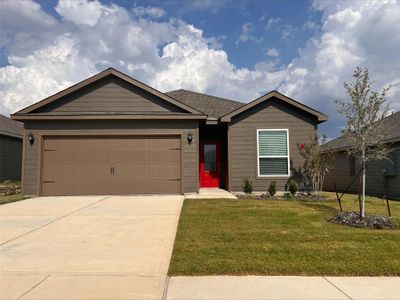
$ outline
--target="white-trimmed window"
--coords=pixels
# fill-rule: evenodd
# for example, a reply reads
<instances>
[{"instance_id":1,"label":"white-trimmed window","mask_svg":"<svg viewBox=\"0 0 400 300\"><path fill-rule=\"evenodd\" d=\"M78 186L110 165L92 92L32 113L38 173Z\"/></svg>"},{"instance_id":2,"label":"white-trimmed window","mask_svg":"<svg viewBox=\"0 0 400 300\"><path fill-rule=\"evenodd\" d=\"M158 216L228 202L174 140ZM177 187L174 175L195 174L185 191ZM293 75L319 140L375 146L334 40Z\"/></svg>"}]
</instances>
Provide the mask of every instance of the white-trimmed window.
<instances>
[{"instance_id":1,"label":"white-trimmed window","mask_svg":"<svg viewBox=\"0 0 400 300\"><path fill-rule=\"evenodd\" d=\"M290 176L289 144L289 134L288 129L257 129L257 144L258 176L271 176L269 177Z\"/></svg>"}]
</instances>

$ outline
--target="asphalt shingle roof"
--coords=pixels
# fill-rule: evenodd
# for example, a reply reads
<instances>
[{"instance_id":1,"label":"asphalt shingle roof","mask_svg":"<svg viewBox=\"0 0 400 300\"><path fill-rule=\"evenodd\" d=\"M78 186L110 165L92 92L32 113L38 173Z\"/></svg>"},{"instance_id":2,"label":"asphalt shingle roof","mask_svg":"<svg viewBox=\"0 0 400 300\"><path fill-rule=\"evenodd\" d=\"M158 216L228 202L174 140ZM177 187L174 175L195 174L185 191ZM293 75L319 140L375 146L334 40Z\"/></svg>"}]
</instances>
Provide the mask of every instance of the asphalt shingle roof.
<instances>
[{"instance_id":1,"label":"asphalt shingle roof","mask_svg":"<svg viewBox=\"0 0 400 300\"><path fill-rule=\"evenodd\" d=\"M233 100L223 98L200 93L190 91L182 89L166 92L165 94L189 106L206 114L210 117L214 118L218 118L246 104L245 103Z\"/></svg>"},{"instance_id":2,"label":"asphalt shingle roof","mask_svg":"<svg viewBox=\"0 0 400 300\"><path fill-rule=\"evenodd\" d=\"M23 125L21 122L15 121L5 116L0 114L0 134L10 136L17 137L21 137L22 139L23 131Z\"/></svg>"},{"instance_id":3,"label":"asphalt shingle roof","mask_svg":"<svg viewBox=\"0 0 400 300\"><path fill-rule=\"evenodd\" d=\"M388 138L385 140L389 142L400 141L400 111L395 113L394 113L385 118L384 122L384 126L387 127L388 133ZM324 145L325 151L334 150L339 150L348 148L350 146L346 139L342 136L339 137L325 144Z\"/></svg>"}]
</instances>

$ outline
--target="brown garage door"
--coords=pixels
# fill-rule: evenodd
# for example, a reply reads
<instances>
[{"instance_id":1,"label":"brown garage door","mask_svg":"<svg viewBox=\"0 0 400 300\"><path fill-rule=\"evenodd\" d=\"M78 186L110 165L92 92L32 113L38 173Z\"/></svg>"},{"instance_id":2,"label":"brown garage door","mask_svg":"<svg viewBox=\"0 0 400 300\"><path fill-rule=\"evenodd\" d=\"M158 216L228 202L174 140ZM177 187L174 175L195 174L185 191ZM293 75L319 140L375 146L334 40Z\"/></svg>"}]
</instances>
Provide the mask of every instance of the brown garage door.
<instances>
[{"instance_id":1,"label":"brown garage door","mask_svg":"<svg viewBox=\"0 0 400 300\"><path fill-rule=\"evenodd\" d=\"M75 137L45 137L43 145L42 160L41 195L81 195L104 194L142 194L157 193L168 194L181 193L180 136L140 136L118 137Z\"/></svg>"}]
</instances>

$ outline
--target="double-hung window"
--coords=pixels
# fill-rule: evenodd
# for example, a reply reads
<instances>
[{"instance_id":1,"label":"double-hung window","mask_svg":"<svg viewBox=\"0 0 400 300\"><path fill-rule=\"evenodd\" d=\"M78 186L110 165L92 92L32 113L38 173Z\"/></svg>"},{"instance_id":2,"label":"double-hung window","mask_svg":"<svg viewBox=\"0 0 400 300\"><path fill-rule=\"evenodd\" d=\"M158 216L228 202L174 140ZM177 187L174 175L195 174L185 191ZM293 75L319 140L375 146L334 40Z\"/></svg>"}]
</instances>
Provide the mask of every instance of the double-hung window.
<instances>
[{"instance_id":1,"label":"double-hung window","mask_svg":"<svg viewBox=\"0 0 400 300\"><path fill-rule=\"evenodd\" d=\"M290 165L289 150L289 136L288 129L258 129L257 134L258 172L258 176L270 176L274 177L279 176L289 176Z\"/></svg>"}]
</instances>

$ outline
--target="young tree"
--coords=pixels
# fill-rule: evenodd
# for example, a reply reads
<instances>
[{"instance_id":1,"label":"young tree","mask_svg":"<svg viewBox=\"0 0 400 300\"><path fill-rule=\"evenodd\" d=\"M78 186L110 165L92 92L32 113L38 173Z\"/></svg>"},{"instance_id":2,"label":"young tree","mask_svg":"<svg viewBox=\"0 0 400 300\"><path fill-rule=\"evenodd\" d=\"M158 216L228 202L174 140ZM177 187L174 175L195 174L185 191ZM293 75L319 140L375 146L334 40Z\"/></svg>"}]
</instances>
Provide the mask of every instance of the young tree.
<instances>
[{"instance_id":1,"label":"young tree","mask_svg":"<svg viewBox=\"0 0 400 300\"><path fill-rule=\"evenodd\" d=\"M311 142L309 144L305 144L297 145L299 150L300 154L304 159L303 169L306 177L310 182L312 191L318 193L322 191L324 179L328 171L332 168L333 162L333 154L329 152L323 152L323 144L325 144L327 140L326 136L322 137L320 142L317 134L316 134L311 138Z\"/></svg>"},{"instance_id":2,"label":"young tree","mask_svg":"<svg viewBox=\"0 0 400 300\"><path fill-rule=\"evenodd\" d=\"M367 67L363 70L357 67L353 74L354 82L350 83L343 83L347 94L346 101L336 100L340 107L339 112L346 118L347 123L343 131L344 136L350 145L347 153L359 158L362 170L362 194L360 206L360 214L363 219L365 215L365 200L366 166L367 161L386 158L389 150L384 142L387 136L387 130L385 129L383 121L389 111L389 104L385 98L388 88L383 88L381 92L372 91L372 83L369 77L369 73Z\"/></svg>"}]
</instances>

